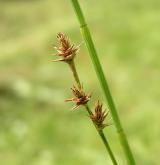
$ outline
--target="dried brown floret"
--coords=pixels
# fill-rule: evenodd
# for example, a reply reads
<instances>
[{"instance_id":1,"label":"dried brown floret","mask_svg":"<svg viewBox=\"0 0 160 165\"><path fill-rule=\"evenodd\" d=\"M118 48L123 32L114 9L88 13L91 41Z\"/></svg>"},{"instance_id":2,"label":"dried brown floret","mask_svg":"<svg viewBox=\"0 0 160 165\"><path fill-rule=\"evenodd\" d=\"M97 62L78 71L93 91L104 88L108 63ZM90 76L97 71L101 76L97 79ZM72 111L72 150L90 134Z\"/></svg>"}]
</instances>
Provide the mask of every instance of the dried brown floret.
<instances>
[{"instance_id":1,"label":"dried brown floret","mask_svg":"<svg viewBox=\"0 0 160 165\"><path fill-rule=\"evenodd\" d=\"M90 94L86 94L84 91L82 86L79 87L81 88L78 88L74 86L73 87L72 89L71 87L72 92L75 97L70 99L65 100L67 101L71 101L76 103L76 106L72 108L74 109L78 108L80 105L84 105L90 100L91 96Z\"/></svg>"},{"instance_id":2,"label":"dried brown floret","mask_svg":"<svg viewBox=\"0 0 160 165\"><path fill-rule=\"evenodd\" d=\"M70 43L70 41L68 37L62 33L58 33L57 36L58 42L59 40L60 46L58 47L54 47L57 52L56 56L57 55L61 57L63 58L56 60L52 60L55 61L63 61L68 62L73 60L76 54L79 49L79 46L75 46L75 45Z\"/></svg>"},{"instance_id":3,"label":"dried brown floret","mask_svg":"<svg viewBox=\"0 0 160 165\"><path fill-rule=\"evenodd\" d=\"M104 112L102 108L104 106L98 101L95 108L95 112L91 115L90 116L90 117L97 127L99 130L100 128L100 130L109 125L110 124L104 124L104 121L108 114L108 111L107 114L105 110Z\"/></svg>"}]
</instances>

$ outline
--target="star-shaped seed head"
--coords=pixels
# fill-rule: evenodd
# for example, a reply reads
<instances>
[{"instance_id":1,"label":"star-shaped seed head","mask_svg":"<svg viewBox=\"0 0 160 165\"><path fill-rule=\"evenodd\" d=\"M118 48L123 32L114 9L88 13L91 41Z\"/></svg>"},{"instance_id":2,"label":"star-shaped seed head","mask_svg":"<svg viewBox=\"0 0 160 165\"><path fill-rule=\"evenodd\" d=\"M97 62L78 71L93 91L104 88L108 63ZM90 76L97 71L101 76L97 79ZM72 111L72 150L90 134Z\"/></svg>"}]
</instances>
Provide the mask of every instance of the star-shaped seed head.
<instances>
[{"instance_id":1,"label":"star-shaped seed head","mask_svg":"<svg viewBox=\"0 0 160 165\"><path fill-rule=\"evenodd\" d=\"M98 101L95 107L95 110L93 114L91 115L90 116L90 117L95 124L99 130L101 130L110 124L104 124L104 121L108 114L108 111L106 114L106 111L102 109L103 105Z\"/></svg>"},{"instance_id":2,"label":"star-shaped seed head","mask_svg":"<svg viewBox=\"0 0 160 165\"><path fill-rule=\"evenodd\" d=\"M76 106L71 109L76 109L77 108L81 105L85 105L90 99L91 98L91 94L86 94L83 89L83 86L80 86L80 88L78 88L74 86L73 87L72 89L71 87L72 92L74 96L74 98L68 99L65 101L71 101L76 103Z\"/></svg>"},{"instance_id":3,"label":"star-shaped seed head","mask_svg":"<svg viewBox=\"0 0 160 165\"><path fill-rule=\"evenodd\" d=\"M79 46L75 46L75 45L70 43L70 41L68 37L62 33L58 33L57 35L57 39L59 42L60 46L58 47L54 47L57 52L56 56L57 55L61 57L61 59L55 60L52 61L63 61L68 62L73 60L76 54L79 49Z\"/></svg>"}]
</instances>

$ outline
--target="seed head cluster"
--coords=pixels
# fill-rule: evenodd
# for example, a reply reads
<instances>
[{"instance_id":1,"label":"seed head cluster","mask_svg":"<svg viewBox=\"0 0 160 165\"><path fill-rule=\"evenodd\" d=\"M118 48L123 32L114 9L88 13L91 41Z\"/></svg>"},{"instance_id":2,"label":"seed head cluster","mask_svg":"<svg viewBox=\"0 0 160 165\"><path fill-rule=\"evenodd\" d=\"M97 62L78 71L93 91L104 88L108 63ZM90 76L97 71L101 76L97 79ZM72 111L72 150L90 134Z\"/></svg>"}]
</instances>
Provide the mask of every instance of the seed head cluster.
<instances>
[{"instance_id":1,"label":"seed head cluster","mask_svg":"<svg viewBox=\"0 0 160 165\"><path fill-rule=\"evenodd\" d=\"M74 77L76 77L75 80L78 76L75 67L73 67L74 61L73 61L75 57L78 50L79 50L79 46L75 46L74 44L71 44L70 39L65 34L61 33L57 33L57 39L60 45L58 46L60 47L54 47L57 52L56 56L57 55L62 58L52 61L63 61L68 63L71 67ZM91 97L91 94L86 94L83 89L83 86L78 83L78 87L74 86L71 89L72 92L74 97L70 99L65 100L68 101L70 101L75 103L76 105L71 109L76 109L80 106L85 104L87 108L87 104ZM104 121L108 114L106 111L103 111L102 106L102 104L98 101L95 107L94 112L95 113L90 112L90 118L99 130L101 130L105 127L109 125L110 124L104 124Z\"/></svg>"},{"instance_id":2,"label":"seed head cluster","mask_svg":"<svg viewBox=\"0 0 160 165\"><path fill-rule=\"evenodd\" d=\"M72 108L74 109L78 108L81 104L82 105L88 104L86 103L90 100L91 96L90 94L86 94L83 89L83 86L80 86L80 88L78 88L75 86L74 85L72 89L71 87L72 92L74 96L74 98L68 99L65 101L71 101L76 103L76 106Z\"/></svg>"},{"instance_id":3,"label":"seed head cluster","mask_svg":"<svg viewBox=\"0 0 160 165\"><path fill-rule=\"evenodd\" d=\"M97 128L101 130L102 129L108 125L109 124L104 124L104 121L108 114L108 111L107 114L105 110L104 112L102 108L104 106L98 101L95 107L95 110L93 114L91 115L90 116L90 117L97 127Z\"/></svg>"},{"instance_id":4,"label":"seed head cluster","mask_svg":"<svg viewBox=\"0 0 160 165\"><path fill-rule=\"evenodd\" d=\"M60 46L58 47L54 47L57 52L57 55L61 57L61 59L55 60L52 61L63 61L68 62L73 60L76 54L79 49L79 46L75 46L75 45L70 43L70 41L68 37L62 33L57 33L57 39L59 42Z\"/></svg>"}]
</instances>

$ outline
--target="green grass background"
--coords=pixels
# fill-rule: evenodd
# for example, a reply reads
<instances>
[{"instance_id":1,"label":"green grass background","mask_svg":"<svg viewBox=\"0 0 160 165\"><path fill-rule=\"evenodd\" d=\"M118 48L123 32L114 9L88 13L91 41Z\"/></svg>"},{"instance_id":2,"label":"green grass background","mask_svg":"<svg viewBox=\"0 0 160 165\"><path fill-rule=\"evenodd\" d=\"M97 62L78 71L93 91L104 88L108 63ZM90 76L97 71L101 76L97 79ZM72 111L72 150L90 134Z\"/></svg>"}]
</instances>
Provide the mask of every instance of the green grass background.
<instances>
[{"instance_id":1,"label":"green grass background","mask_svg":"<svg viewBox=\"0 0 160 165\"><path fill-rule=\"evenodd\" d=\"M80 34L77 20L69 0L1 0L0 3L0 165L95 165L112 164L108 155L94 128L88 118L86 113L82 107L76 111L71 111L72 104L64 102L65 98L71 98L70 87L75 83L68 66L62 63L52 63L51 60L54 59L52 45L57 43L55 36L57 32L63 32L69 35L77 45L83 41ZM160 64L160 0L102 0L97 2L96 0L80 0L83 9L93 36L98 52L100 60L102 64L118 109L119 114L138 165L159 165L160 159ZM89 104L93 109L96 99L103 101L102 93L84 43L82 44L81 49L76 58L76 63L79 74L86 90L93 93L92 99ZM114 125L105 128L105 133L120 165L125 165L126 161L115 130ZM110 115L108 121L112 122Z\"/></svg>"}]
</instances>

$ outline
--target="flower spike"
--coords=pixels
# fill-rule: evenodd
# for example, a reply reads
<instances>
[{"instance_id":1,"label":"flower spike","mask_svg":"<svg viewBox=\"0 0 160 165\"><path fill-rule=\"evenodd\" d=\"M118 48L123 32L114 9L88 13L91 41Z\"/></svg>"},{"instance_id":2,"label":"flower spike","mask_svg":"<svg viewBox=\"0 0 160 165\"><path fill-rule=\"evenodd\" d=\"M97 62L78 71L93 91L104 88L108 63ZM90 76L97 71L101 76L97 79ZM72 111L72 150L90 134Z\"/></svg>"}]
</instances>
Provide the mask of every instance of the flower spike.
<instances>
[{"instance_id":1,"label":"flower spike","mask_svg":"<svg viewBox=\"0 0 160 165\"><path fill-rule=\"evenodd\" d=\"M83 90L83 86L80 86L80 88L78 88L75 86L74 85L72 89L71 87L72 92L75 97L70 99L64 100L67 101L71 101L76 103L76 106L71 109L76 109L77 108L81 105L83 105L88 104L86 103L90 100L91 96L90 94L86 94Z\"/></svg>"},{"instance_id":2,"label":"flower spike","mask_svg":"<svg viewBox=\"0 0 160 165\"><path fill-rule=\"evenodd\" d=\"M111 125L109 124L104 124L104 121L107 116L108 116L109 110L106 114L106 111L103 111L102 107L104 106L98 101L96 105L94 114L90 115L91 120L92 120L99 130L101 130L107 126Z\"/></svg>"},{"instance_id":3,"label":"flower spike","mask_svg":"<svg viewBox=\"0 0 160 165\"><path fill-rule=\"evenodd\" d=\"M59 47L54 47L54 48L57 52L56 56L57 55L61 57L63 58L56 60L52 60L55 62L60 61L69 62L73 60L76 54L79 49L79 46L75 46L75 45L70 43L70 41L68 37L62 33L58 33L57 36L57 40L59 41L60 45Z\"/></svg>"}]
</instances>

